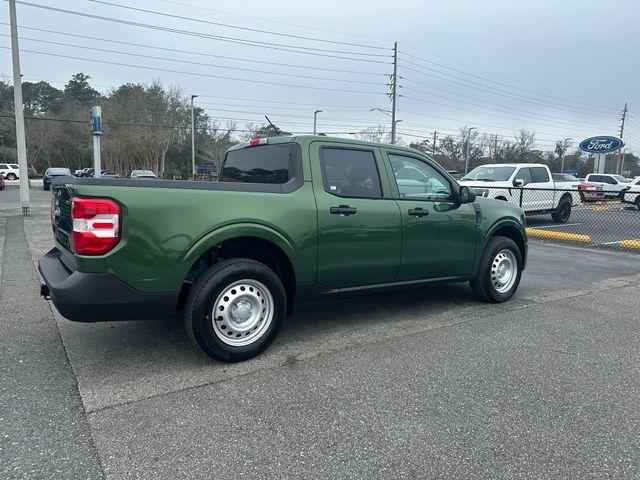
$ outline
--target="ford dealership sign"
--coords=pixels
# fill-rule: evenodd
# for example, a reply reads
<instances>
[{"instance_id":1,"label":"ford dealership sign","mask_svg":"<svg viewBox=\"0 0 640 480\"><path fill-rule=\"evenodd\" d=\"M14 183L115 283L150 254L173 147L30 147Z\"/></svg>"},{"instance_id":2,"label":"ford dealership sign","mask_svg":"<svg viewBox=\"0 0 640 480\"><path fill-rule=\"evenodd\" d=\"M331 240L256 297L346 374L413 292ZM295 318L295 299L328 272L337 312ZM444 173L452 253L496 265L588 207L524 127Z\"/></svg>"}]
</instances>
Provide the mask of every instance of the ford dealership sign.
<instances>
[{"instance_id":1,"label":"ford dealership sign","mask_svg":"<svg viewBox=\"0 0 640 480\"><path fill-rule=\"evenodd\" d=\"M579 146L581 150L588 153L601 154L610 153L616 151L624 145L624 142L619 138L611 136L597 136L588 138L582 141Z\"/></svg>"}]
</instances>

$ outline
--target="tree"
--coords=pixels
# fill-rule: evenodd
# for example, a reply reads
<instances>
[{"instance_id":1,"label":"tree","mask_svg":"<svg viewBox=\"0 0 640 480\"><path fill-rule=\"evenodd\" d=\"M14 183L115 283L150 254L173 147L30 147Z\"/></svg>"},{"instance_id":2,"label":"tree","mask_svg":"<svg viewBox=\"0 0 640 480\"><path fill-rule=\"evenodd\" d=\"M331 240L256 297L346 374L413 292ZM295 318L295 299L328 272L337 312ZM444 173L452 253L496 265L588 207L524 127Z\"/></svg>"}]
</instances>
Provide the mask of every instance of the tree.
<instances>
[{"instance_id":1,"label":"tree","mask_svg":"<svg viewBox=\"0 0 640 480\"><path fill-rule=\"evenodd\" d=\"M89 85L88 81L91 77L83 73L75 73L65 86L64 95L65 100L77 103L84 106L90 106L100 98L99 92L94 89Z\"/></svg>"}]
</instances>

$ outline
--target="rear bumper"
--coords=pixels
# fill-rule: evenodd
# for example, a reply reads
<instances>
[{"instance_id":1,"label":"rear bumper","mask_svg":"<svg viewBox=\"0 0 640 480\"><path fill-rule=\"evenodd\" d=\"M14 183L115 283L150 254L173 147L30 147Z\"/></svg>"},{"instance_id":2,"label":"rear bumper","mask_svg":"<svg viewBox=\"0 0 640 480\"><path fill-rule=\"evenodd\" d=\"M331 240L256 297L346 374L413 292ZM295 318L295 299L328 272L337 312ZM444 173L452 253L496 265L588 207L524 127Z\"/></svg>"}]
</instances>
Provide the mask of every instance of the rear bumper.
<instances>
[{"instance_id":1,"label":"rear bumper","mask_svg":"<svg viewBox=\"0 0 640 480\"><path fill-rule=\"evenodd\" d=\"M69 270L62 261L60 251L54 248L38 260L38 269L46 285L42 293L46 292L60 313L69 320L79 322L91 322L148 319L170 317L175 315L178 298L178 293L156 293L150 294L141 292L124 283L111 274L105 273L87 273Z\"/></svg>"}]
</instances>

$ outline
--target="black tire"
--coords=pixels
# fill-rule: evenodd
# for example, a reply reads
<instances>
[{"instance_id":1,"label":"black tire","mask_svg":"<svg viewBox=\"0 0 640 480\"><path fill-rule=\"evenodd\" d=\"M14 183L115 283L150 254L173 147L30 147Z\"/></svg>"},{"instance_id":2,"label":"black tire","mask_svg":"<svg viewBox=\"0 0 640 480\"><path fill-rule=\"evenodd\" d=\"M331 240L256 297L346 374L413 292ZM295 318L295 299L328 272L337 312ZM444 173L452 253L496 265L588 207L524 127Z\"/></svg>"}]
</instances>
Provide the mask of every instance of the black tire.
<instances>
[{"instance_id":1,"label":"black tire","mask_svg":"<svg viewBox=\"0 0 640 480\"><path fill-rule=\"evenodd\" d=\"M521 277L523 264L521 252L515 242L508 237L495 236L488 243L482 255L477 275L470 283L472 289L475 295L482 300L491 303L499 303L504 302L510 299L518 288ZM496 258L505 250L509 251L513 257L517 269L512 285L505 291L499 291L493 281L494 269Z\"/></svg>"},{"instance_id":2,"label":"black tire","mask_svg":"<svg viewBox=\"0 0 640 480\"><path fill-rule=\"evenodd\" d=\"M43 186L43 188L45 191L49 191L50 190L50 186Z\"/></svg>"},{"instance_id":3,"label":"black tire","mask_svg":"<svg viewBox=\"0 0 640 480\"><path fill-rule=\"evenodd\" d=\"M571 199L564 198L560 200L559 204L556 209L551 215L554 222L562 224L567 223L571 215L572 203Z\"/></svg>"},{"instance_id":4,"label":"black tire","mask_svg":"<svg viewBox=\"0 0 640 480\"><path fill-rule=\"evenodd\" d=\"M275 340L286 316L286 293L282 282L276 273L264 264L250 259L237 258L223 261L214 265L204 272L192 287L187 299L184 318L186 331L193 342L206 354L217 360L225 362L237 362L247 360L260 354ZM273 303L271 319L264 331L256 330L261 334L246 345L231 345L225 342L235 341L235 334L225 341L221 340L223 324L216 323L220 317L211 318L216 302L225 290L240 280L247 280L257 282L267 289ZM230 328L223 331L232 334Z\"/></svg>"},{"instance_id":5,"label":"black tire","mask_svg":"<svg viewBox=\"0 0 640 480\"><path fill-rule=\"evenodd\" d=\"M640 196L639 194L636 198L635 202L634 202L637 209L640 210Z\"/></svg>"},{"instance_id":6,"label":"black tire","mask_svg":"<svg viewBox=\"0 0 640 480\"><path fill-rule=\"evenodd\" d=\"M8 173L5 178L8 180L16 180L17 178L18 177L14 174L12 173Z\"/></svg>"}]
</instances>

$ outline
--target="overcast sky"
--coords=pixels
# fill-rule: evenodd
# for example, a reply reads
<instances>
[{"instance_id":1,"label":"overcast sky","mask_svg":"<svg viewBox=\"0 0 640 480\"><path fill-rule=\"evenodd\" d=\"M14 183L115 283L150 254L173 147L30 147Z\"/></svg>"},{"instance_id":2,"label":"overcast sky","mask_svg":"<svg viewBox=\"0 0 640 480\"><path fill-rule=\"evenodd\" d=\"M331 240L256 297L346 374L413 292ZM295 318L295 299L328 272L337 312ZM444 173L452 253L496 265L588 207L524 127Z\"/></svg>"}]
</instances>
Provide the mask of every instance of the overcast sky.
<instances>
[{"instance_id":1,"label":"overcast sky","mask_svg":"<svg viewBox=\"0 0 640 480\"><path fill-rule=\"evenodd\" d=\"M144 1L104 0L112 5L84 0L31 0L31 3L183 31L183 34L84 17L18 4L22 72L25 80L46 80L60 88L74 72L86 72L101 92L125 82L148 83L158 78L163 84L179 86L185 95L200 94L196 102L214 118L236 119L240 128L249 121L260 122L264 114L289 131L311 131L314 110L319 109L318 130L345 133L389 122L385 114L371 108L389 109L387 96L393 41L397 40L400 52L399 129L406 143L434 132L452 133L464 125L475 126L482 132L511 136L523 127L537 132L538 148L550 149L555 140L569 136L578 140L594 134L617 134L621 107L628 101L631 114L625 141L640 150L640 91L640 31L640 0L516 0L347 1L327 0L320 2L274 0L270 1L217 2L201 0L168 0ZM2 47L9 47L8 4L1 6ZM0 72L11 76L10 50L2 49ZM200 20L191 20L120 8L117 4ZM214 22L266 31L258 32L207 23ZM91 37L83 38L25 28L28 27ZM262 46L244 45L233 39L263 42ZM165 49L119 44L103 40L142 44ZM130 56L126 53L159 57L163 59ZM260 61L292 65L269 65Z\"/></svg>"}]
</instances>

